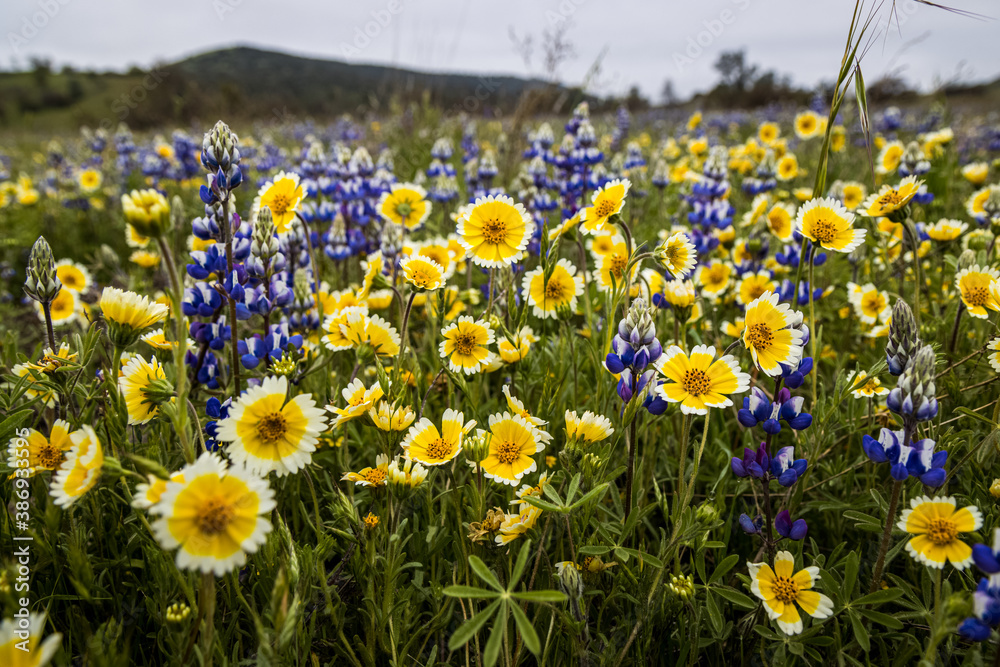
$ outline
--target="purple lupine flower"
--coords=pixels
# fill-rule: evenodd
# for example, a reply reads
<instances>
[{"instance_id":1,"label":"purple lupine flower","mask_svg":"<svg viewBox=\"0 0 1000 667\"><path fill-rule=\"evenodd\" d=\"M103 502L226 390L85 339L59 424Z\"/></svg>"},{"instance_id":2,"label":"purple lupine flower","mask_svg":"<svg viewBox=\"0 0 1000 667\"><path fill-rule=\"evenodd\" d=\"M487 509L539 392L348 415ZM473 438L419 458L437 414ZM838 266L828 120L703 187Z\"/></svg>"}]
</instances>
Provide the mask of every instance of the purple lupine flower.
<instances>
[{"instance_id":1,"label":"purple lupine flower","mask_svg":"<svg viewBox=\"0 0 1000 667\"><path fill-rule=\"evenodd\" d=\"M751 477L759 479L763 479L771 465L771 460L768 454L766 443L761 443L756 452L749 448L744 448L744 455L742 459L733 456L731 463L731 467L734 473L740 478Z\"/></svg>"},{"instance_id":2,"label":"purple lupine flower","mask_svg":"<svg viewBox=\"0 0 1000 667\"><path fill-rule=\"evenodd\" d=\"M808 529L806 521L803 519L792 521L788 510L782 510L775 518L774 523L777 533L783 537L796 541L804 539Z\"/></svg>"},{"instance_id":3,"label":"purple lupine flower","mask_svg":"<svg viewBox=\"0 0 1000 667\"><path fill-rule=\"evenodd\" d=\"M801 476L805 473L808 465L806 459L794 459L794 446L787 446L780 449L775 456L771 457L770 468L770 472L772 477L777 479L780 484L785 487L789 487L796 483Z\"/></svg>"},{"instance_id":4,"label":"purple lupine flower","mask_svg":"<svg viewBox=\"0 0 1000 667\"><path fill-rule=\"evenodd\" d=\"M890 462L890 475L897 481L902 481L911 476L918 477L924 484L934 487L940 486L944 483L946 476L944 469L948 454L945 450L934 452L935 442L930 439L923 439L907 446L903 445L904 432L882 428L878 440L866 434L863 438L862 446L869 459L876 463Z\"/></svg>"}]
</instances>

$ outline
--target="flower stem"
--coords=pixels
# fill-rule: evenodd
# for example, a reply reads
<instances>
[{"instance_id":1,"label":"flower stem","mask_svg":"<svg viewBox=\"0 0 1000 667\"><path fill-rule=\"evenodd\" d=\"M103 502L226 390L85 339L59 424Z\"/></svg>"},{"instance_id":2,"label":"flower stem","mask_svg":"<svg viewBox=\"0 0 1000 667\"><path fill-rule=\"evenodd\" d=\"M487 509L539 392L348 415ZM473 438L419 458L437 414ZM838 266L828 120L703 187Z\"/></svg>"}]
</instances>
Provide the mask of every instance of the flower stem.
<instances>
[{"instance_id":1,"label":"flower stem","mask_svg":"<svg viewBox=\"0 0 1000 667\"><path fill-rule=\"evenodd\" d=\"M51 301L42 301L42 305L46 326L46 330L49 347L52 351L53 355L57 353L55 342L54 333L51 315Z\"/></svg>"},{"instance_id":2,"label":"flower stem","mask_svg":"<svg viewBox=\"0 0 1000 667\"><path fill-rule=\"evenodd\" d=\"M178 405L184 406L187 401L187 369L185 363L187 336L181 305L183 297L183 286L179 278L173 254L168 244L162 236L157 239L171 285L171 312L174 322L175 343L173 349L175 372L175 390ZM186 422L188 417L186 409L178 409L174 421L174 426L180 441L182 451L188 463L193 463L195 456L189 441Z\"/></svg>"},{"instance_id":3,"label":"flower stem","mask_svg":"<svg viewBox=\"0 0 1000 667\"><path fill-rule=\"evenodd\" d=\"M913 256L913 262L915 274L914 301L914 308L913 310L919 337L920 326L921 308L920 302L922 287L920 259L919 254L919 243L912 220L908 218L904 223L904 229L909 236L912 244Z\"/></svg>"},{"instance_id":4,"label":"flower stem","mask_svg":"<svg viewBox=\"0 0 1000 667\"><path fill-rule=\"evenodd\" d=\"M637 430L638 414L632 420L629 426L628 435L628 461L626 483L626 491L624 521L627 521L632 509L633 495L633 488L635 461L635 455L637 447Z\"/></svg>"},{"instance_id":5,"label":"flower stem","mask_svg":"<svg viewBox=\"0 0 1000 667\"><path fill-rule=\"evenodd\" d=\"M204 667L211 667L213 655L214 629L214 622L216 603L216 584L214 576L210 573L203 573L199 603L204 624L201 636L203 663Z\"/></svg>"},{"instance_id":6,"label":"flower stem","mask_svg":"<svg viewBox=\"0 0 1000 667\"><path fill-rule=\"evenodd\" d=\"M709 410L705 417L703 432L701 442L699 448L696 453L691 473L691 480L690 484L686 485L684 497L681 508L681 514L688 507L693 497L694 491L694 487L699 469L702 456L707 442L710 422L711 410Z\"/></svg>"},{"instance_id":7,"label":"flower stem","mask_svg":"<svg viewBox=\"0 0 1000 667\"><path fill-rule=\"evenodd\" d=\"M238 347L238 327L236 305L235 300L227 293L230 317L231 371L234 383L233 390L233 396L236 400L240 394L240 363ZM229 210L229 199L228 194L222 201L222 216L224 232L228 276L232 278L234 268L233 251L233 238L234 232Z\"/></svg>"},{"instance_id":8,"label":"flower stem","mask_svg":"<svg viewBox=\"0 0 1000 667\"><path fill-rule=\"evenodd\" d=\"M685 465L689 440L689 432L691 427L692 415L686 414L683 419L682 431L679 446L679 466L677 491L675 495L675 506L673 512L675 525L680 520L681 506L681 501L685 494L685 484L684 479Z\"/></svg>"},{"instance_id":9,"label":"flower stem","mask_svg":"<svg viewBox=\"0 0 1000 667\"><path fill-rule=\"evenodd\" d=\"M960 327L961 318L965 309L963 304L959 302L948 349L949 355L953 354L955 347Z\"/></svg>"},{"instance_id":10,"label":"flower stem","mask_svg":"<svg viewBox=\"0 0 1000 667\"><path fill-rule=\"evenodd\" d=\"M815 247L810 251L808 259L809 263L808 278L809 309L810 317L810 334L811 354L813 358L813 362L816 368L812 374L813 403L814 407L818 399L818 364L819 360L816 353L817 337L814 298L814 263ZM794 298L798 298L797 292Z\"/></svg>"},{"instance_id":11,"label":"flower stem","mask_svg":"<svg viewBox=\"0 0 1000 667\"><path fill-rule=\"evenodd\" d=\"M875 593L880 583L886 555L888 549L900 494L903 482L898 480L893 485L886 521L881 540L878 555L874 569L871 583L869 589L869 593ZM904 448L909 445L913 427L906 425L904 429Z\"/></svg>"}]
</instances>

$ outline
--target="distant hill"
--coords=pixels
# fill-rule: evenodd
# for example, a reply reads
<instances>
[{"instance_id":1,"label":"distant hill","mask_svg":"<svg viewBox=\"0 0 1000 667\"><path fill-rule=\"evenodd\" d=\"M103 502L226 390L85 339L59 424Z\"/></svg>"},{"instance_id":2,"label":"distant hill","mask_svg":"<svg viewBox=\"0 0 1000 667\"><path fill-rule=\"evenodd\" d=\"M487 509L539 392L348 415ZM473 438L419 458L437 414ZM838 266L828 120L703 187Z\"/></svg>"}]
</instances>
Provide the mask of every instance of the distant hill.
<instances>
[{"instance_id":1,"label":"distant hill","mask_svg":"<svg viewBox=\"0 0 1000 667\"><path fill-rule=\"evenodd\" d=\"M136 128L175 124L218 115L257 119L295 117L331 118L344 113L360 115L387 111L393 102L424 102L454 113L463 110L478 116L513 112L526 94L551 101L560 98L566 108L585 98L581 91L552 85L540 80L506 76L430 73L383 66L357 64L303 57L248 47L236 47L199 54L174 63L157 65L146 71L135 69L125 74L71 71L0 73L0 127L46 129L67 125L114 126L123 119Z\"/></svg>"}]
</instances>

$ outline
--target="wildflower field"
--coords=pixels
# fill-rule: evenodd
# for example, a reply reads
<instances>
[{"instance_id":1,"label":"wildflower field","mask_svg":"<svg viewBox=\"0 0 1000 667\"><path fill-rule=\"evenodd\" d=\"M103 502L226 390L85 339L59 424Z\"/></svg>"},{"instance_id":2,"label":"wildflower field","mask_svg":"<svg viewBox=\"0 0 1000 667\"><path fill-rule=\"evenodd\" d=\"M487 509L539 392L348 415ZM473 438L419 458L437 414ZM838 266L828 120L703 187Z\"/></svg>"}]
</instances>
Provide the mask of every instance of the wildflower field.
<instances>
[{"instance_id":1,"label":"wildflower field","mask_svg":"<svg viewBox=\"0 0 1000 667\"><path fill-rule=\"evenodd\" d=\"M994 232L1000 224L999 134L982 115L943 108L874 109L846 97L848 67L830 98L806 108L634 118L626 111L592 116L585 102L563 117L476 120L421 106L379 120L346 118L332 124L228 124L133 134L125 125L5 148L1 159L0 439L8 445L0 488L0 665L297 665L998 664L1000 576L1000 400L1000 282Z\"/></svg>"}]
</instances>

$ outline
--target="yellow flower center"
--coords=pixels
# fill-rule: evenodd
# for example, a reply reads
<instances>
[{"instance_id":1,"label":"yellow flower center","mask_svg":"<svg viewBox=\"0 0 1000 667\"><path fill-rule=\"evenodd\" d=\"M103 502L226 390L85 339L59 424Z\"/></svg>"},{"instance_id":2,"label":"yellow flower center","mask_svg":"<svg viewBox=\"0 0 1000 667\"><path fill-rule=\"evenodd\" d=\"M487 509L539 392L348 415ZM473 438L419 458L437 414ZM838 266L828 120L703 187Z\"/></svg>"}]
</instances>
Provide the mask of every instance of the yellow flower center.
<instances>
[{"instance_id":1,"label":"yellow flower center","mask_svg":"<svg viewBox=\"0 0 1000 667\"><path fill-rule=\"evenodd\" d=\"M63 456L62 450L50 443L46 443L39 448L36 454L39 466L44 469L53 470L62 462Z\"/></svg>"},{"instance_id":2,"label":"yellow flower center","mask_svg":"<svg viewBox=\"0 0 1000 667\"><path fill-rule=\"evenodd\" d=\"M235 512L234 507L228 499L220 496L216 496L207 500L203 503L199 513L195 518L195 522L202 533L209 535L218 535L226 530L234 516Z\"/></svg>"},{"instance_id":3,"label":"yellow flower center","mask_svg":"<svg viewBox=\"0 0 1000 667\"><path fill-rule=\"evenodd\" d=\"M362 476L368 483L374 486L381 486L385 481L387 474L385 470L381 468L369 468Z\"/></svg>"},{"instance_id":4,"label":"yellow flower center","mask_svg":"<svg viewBox=\"0 0 1000 667\"><path fill-rule=\"evenodd\" d=\"M409 277L411 282L420 287L426 287L437 280L437 277L432 275L429 271L422 267L411 269Z\"/></svg>"},{"instance_id":5,"label":"yellow flower center","mask_svg":"<svg viewBox=\"0 0 1000 667\"><path fill-rule=\"evenodd\" d=\"M564 298L565 289L561 283L551 278L545 285L544 294L546 300L551 300L558 301Z\"/></svg>"},{"instance_id":6,"label":"yellow flower center","mask_svg":"<svg viewBox=\"0 0 1000 667\"><path fill-rule=\"evenodd\" d=\"M836 227L833 222L825 218L820 218L814 222L812 229L812 233L818 243L829 243L836 237Z\"/></svg>"},{"instance_id":7,"label":"yellow flower center","mask_svg":"<svg viewBox=\"0 0 1000 667\"><path fill-rule=\"evenodd\" d=\"M614 202L606 199L603 199L594 204L595 216L599 219L610 216L614 212L615 204Z\"/></svg>"},{"instance_id":8,"label":"yellow flower center","mask_svg":"<svg viewBox=\"0 0 1000 667\"><path fill-rule=\"evenodd\" d=\"M776 576L773 585L774 594L776 599L785 604L789 604L794 603L797 598L799 590L797 585L791 579L779 576Z\"/></svg>"},{"instance_id":9,"label":"yellow flower center","mask_svg":"<svg viewBox=\"0 0 1000 667\"><path fill-rule=\"evenodd\" d=\"M948 518L936 518L930 520L927 535L931 542L939 546L951 543L957 536L958 532L957 528L952 520Z\"/></svg>"},{"instance_id":10,"label":"yellow flower center","mask_svg":"<svg viewBox=\"0 0 1000 667\"><path fill-rule=\"evenodd\" d=\"M506 224L503 220L497 219L490 219L485 221L482 227L482 233L486 240L490 244L497 245L504 241L507 233Z\"/></svg>"},{"instance_id":11,"label":"yellow flower center","mask_svg":"<svg viewBox=\"0 0 1000 667\"><path fill-rule=\"evenodd\" d=\"M274 215L279 217L284 215L287 211L291 203L291 199L288 195L281 193L276 193L272 198L270 203L268 205Z\"/></svg>"},{"instance_id":12,"label":"yellow flower center","mask_svg":"<svg viewBox=\"0 0 1000 667\"><path fill-rule=\"evenodd\" d=\"M896 190L890 190L879 197L876 201L876 205L880 210L887 211L894 211L902 201L902 198Z\"/></svg>"},{"instance_id":13,"label":"yellow flower center","mask_svg":"<svg viewBox=\"0 0 1000 667\"><path fill-rule=\"evenodd\" d=\"M767 324L761 323L750 325L747 329L747 336L750 346L760 351L767 350L771 345L774 339L774 335L770 327Z\"/></svg>"},{"instance_id":14,"label":"yellow flower center","mask_svg":"<svg viewBox=\"0 0 1000 667\"><path fill-rule=\"evenodd\" d=\"M709 392L711 382L706 372L699 369L689 369L685 374L682 383L683 388L689 394L696 397L703 395Z\"/></svg>"},{"instance_id":15,"label":"yellow flower center","mask_svg":"<svg viewBox=\"0 0 1000 667\"><path fill-rule=\"evenodd\" d=\"M465 356L471 356L478 345L476 337L473 333L459 333L454 339L455 348L458 353Z\"/></svg>"},{"instance_id":16,"label":"yellow flower center","mask_svg":"<svg viewBox=\"0 0 1000 667\"><path fill-rule=\"evenodd\" d=\"M273 442L283 437L287 430L287 424L285 418L279 411L265 416L258 422L257 427L258 435L262 441L269 443Z\"/></svg>"},{"instance_id":17,"label":"yellow flower center","mask_svg":"<svg viewBox=\"0 0 1000 667\"><path fill-rule=\"evenodd\" d=\"M512 441L505 441L497 445L496 452L496 456L499 461L504 464L511 464L518 460L520 456L520 445Z\"/></svg>"},{"instance_id":18,"label":"yellow flower center","mask_svg":"<svg viewBox=\"0 0 1000 667\"><path fill-rule=\"evenodd\" d=\"M452 444L441 438L437 438L426 447L427 457L435 459L445 459L449 457L452 451Z\"/></svg>"},{"instance_id":19,"label":"yellow flower center","mask_svg":"<svg viewBox=\"0 0 1000 667\"><path fill-rule=\"evenodd\" d=\"M988 302L990 297L988 289L986 287L977 285L966 288L964 295L967 303L971 306L976 307L983 306Z\"/></svg>"},{"instance_id":20,"label":"yellow flower center","mask_svg":"<svg viewBox=\"0 0 1000 667\"><path fill-rule=\"evenodd\" d=\"M610 259L611 266L609 270L611 274L615 276L616 280L620 280L623 276L627 262L625 256L618 254L614 254Z\"/></svg>"}]
</instances>

